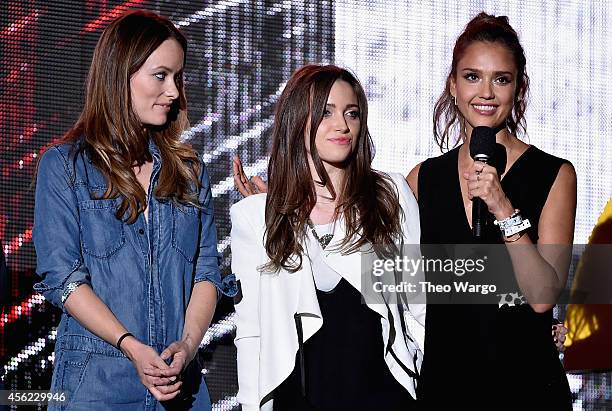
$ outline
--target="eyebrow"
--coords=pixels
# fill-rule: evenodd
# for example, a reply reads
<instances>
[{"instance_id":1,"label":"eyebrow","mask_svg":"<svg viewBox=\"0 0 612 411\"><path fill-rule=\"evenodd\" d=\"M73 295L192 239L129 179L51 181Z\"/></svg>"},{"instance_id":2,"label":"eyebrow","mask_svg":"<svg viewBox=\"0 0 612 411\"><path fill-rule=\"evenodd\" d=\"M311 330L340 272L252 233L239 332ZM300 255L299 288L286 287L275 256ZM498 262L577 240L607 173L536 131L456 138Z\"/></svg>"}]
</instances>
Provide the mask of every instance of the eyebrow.
<instances>
[{"instance_id":1,"label":"eyebrow","mask_svg":"<svg viewBox=\"0 0 612 411\"><path fill-rule=\"evenodd\" d=\"M511 75L512 77L513 73L509 71L495 71L494 74L498 75L502 74ZM472 68L465 68L461 70L463 71L467 71L480 72L483 71L478 69Z\"/></svg>"},{"instance_id":2,"label":"eyebrow","mask_svg":"<svg viewBox=\"0 0 612 411\"><path fill-rule=\"evenodd\" d=\"M170 72L174 72L175 71L166 66L162 65L158 66L155 67L151 69L153 70L153 71L161 69L163 69ZM178 73L183 71L183 67L182 67L177 71L176 72Z\"/></svg>"},{"instance_id":3,"label":"eyebrow","mask_svg":"<svg viewBox=\"0 0 612 411\"><path fill-rule=\"evenodd\" d=\"M350 108L355 107L359 108L359 106L360 105L352 103L354 104L350 104L346 106L346 108ZM331 107L336 108L336 105L332 103L327 103L326 106L330 106Z\"/></svg>"}]
</instances>

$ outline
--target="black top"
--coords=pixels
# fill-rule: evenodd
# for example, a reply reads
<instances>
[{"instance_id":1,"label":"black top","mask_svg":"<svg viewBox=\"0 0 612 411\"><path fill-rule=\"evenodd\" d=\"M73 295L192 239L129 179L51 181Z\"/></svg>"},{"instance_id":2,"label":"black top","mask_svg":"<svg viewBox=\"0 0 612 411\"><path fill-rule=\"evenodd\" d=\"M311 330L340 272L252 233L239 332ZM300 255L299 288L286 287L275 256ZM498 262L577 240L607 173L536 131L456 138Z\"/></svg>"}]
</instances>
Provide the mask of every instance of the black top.
<instances>
[{"instance_id":1,"label":"black top","mask_svg":"<svg viewBox=\"0 0 612 411\"><path fill-rule=\"evenodd\" d=\"M522 408L532 409L526 401L534 394L546 407L540 409L571 409L569 387L551 336L552 309L539 315L527 304L511 307L494 304L478 305L453 305L431 304L427 306L424 359L417 396L430 409L451 401L460 409L499 409L500 402L509 408L512 403ZM420 166L418 188L422 244L469 244L475 242L464 209L458 169L458 147L436 158L428 159ZM567 161L545 153L531 145L515 162L502 179L501 186L514 207L520 209L523 217L529 219L532 227L526 232L534 243L538 241L538 222L549 192L561 166ZM488 211L481 243L494 244L503 242L499 228L493 224L494 218Z\"/></svg>"},{"instance_id":2,"label":"black top","mask_svg":"<svg viewBox=\"0 0 612 411\"><path fill-rule=\"evenodd\" d=\"M304 343L304 361L306 398L301 393L301 374L299 352L296 358L296 363L292 373L274 392L274 411L349 410L411 410L415 410L414 401L408 392L391 374L383 358L384 351L381 327L381 316L362 302L360 292L350 285L345 279L341 279L335 288L329 292L317 291L317 296L323 319L323 325L311 338Z\"/></svg>"}]
</instances>

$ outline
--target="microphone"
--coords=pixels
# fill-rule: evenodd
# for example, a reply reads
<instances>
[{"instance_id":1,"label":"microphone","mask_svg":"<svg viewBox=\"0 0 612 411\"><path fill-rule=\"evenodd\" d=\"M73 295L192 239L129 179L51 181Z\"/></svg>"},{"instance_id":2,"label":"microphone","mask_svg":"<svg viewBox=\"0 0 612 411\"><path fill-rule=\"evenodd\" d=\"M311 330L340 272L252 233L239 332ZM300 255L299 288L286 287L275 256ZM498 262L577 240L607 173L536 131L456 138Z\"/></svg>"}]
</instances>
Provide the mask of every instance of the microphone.
<instances>
[{"instance_id":1,"label":"microphone","mask_svg":"<svg viewBox=\"0 0 612 411\"><path fill-rule=\"evenodd\" d=\"M483 126L478 126L473 129L470 140L470 156L476 161L484 162L486 164L492 160L496 150L496 141L495 136L496 132L494 128ZM474 197L472 200L472 233L475 238L480 238L482 235L482 226L485 220L484 216L487 211L486 205L480 197Z\"/></svg>"}]
</instances>

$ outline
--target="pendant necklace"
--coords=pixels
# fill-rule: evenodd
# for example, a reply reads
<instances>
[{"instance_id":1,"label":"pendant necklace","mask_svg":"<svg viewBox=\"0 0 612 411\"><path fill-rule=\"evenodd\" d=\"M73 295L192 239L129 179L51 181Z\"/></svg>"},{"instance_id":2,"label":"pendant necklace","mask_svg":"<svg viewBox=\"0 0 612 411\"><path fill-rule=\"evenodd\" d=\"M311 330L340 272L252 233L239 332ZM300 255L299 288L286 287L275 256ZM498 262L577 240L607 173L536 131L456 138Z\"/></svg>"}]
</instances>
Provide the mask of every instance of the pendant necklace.
<instances>
[{"instance_id":1,"label":"pendant necklace","mask_svg":"<svg viewBox=\"0 0 612 411\"><path fill-rule=\"evenodd\" d=\"M328 246L331 241L333 237L333 233L326 234L320 237L319 236L316 231L313 223L311 219L307 217L307 223L314 237L321 246L323 250L324 249Z\"/></svg>"}]
</instances>

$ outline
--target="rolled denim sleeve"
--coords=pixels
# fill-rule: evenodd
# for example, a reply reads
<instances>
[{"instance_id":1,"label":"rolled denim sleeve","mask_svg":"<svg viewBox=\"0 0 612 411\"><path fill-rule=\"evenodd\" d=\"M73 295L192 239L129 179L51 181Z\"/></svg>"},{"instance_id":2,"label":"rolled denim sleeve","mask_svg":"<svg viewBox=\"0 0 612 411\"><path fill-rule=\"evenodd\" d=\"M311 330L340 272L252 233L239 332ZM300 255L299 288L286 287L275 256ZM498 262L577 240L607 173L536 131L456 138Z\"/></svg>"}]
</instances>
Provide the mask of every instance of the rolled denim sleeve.
<instances>
[{"instance_id":1,"label":"rolled denim sleeve","mask_svg":"<svg viewBox=\"0 0 612 411\"><path fill-rule=\"evenodd\" d=\"M77 200L72 186L74 186L66 159L57 147L52 147L45 152L39 162L36 183L33 238L37 256L37 265L36 272L41 277L42 281L34 285L34 289L44 296L46 300L64 310L64 301L77 286L84 284L91 285L90 273L83 262L80 245L80 236L78 206Z\"/></svg>"},{"instance_id":2,"label":"rolled denim sleeve","mask_svg":"<svg viewBox=\"0 0 612 411\"><path fill-rule=\"evenodd\" d=\"M201 164L202 168L200 184L199 202L201 206L201 229L198 258L196 263L195 272L195 282L206 281L210 281L217 289L219 293L231 297L235 296L237 292L235 277L233 274L229 275L222 279L219 268L220 256L217 250L217 232L214 220L214 213L213 200L209 177L206 167L202 162Z\"/></svg>"}]
</instances>

